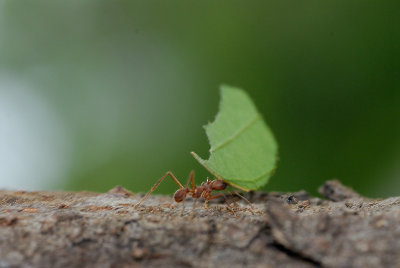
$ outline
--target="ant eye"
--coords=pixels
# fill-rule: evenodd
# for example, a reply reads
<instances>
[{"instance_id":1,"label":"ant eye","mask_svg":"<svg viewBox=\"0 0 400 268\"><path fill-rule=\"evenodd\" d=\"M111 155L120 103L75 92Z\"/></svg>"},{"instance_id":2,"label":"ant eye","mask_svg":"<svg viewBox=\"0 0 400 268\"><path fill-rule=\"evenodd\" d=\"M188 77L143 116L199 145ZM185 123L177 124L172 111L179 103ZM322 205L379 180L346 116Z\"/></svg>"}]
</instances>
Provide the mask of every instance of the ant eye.
<instances>
[{"instance_id":1,"label":"ant eye","mask_svg":"<svg viewBox=\"0 0 400 268\"><path fill-rule=\"evenodd\" d=\"M177 202L182 202L186 197L187 193L187 189L183 188L184 189L180 189L175 192L174 196L174 200Z\"/></svg>"}]
</instances>

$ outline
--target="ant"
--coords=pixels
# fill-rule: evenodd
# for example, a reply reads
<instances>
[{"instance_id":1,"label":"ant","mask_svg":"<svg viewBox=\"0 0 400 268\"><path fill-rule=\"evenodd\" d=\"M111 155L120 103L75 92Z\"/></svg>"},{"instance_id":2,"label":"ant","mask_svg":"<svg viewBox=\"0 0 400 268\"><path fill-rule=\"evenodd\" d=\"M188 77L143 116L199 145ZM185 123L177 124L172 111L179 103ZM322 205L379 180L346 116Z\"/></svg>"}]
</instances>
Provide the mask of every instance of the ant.
<instances>
[{"instance_id":1,"label":"ant","mask_svg":"<svg viewBox=\"0 0 400 268\"><path fill-rule=\"evenodd\" d=\"M185 200L187 195L191 196L195 201L192 208L194 208L196 201L201 197L205 198L204 208L207 208L209 200L212 200L221 197L223 197L226 204L229 210L236 216L235 212L231 206L228 202L224 194L220 194L212 195L212 191L219 191L224 190L230 185L221 179L217 179L211 180L207 177L206 182L202 182L200 186L195 186L195 174L193 170L192 170L189 175L186 187L182 185L172 172L168 171L159 180L150 190L135 206L136 209L158 186L168 175L178 186L180 188L175 192L174 197L175 202L179 203ZM251 205L250 201L249 201L244 197L236 192L233 193L242 198L246 201ZM189 181L191 182L191 188L188 187Z\"/></svg>"}]
</instances>

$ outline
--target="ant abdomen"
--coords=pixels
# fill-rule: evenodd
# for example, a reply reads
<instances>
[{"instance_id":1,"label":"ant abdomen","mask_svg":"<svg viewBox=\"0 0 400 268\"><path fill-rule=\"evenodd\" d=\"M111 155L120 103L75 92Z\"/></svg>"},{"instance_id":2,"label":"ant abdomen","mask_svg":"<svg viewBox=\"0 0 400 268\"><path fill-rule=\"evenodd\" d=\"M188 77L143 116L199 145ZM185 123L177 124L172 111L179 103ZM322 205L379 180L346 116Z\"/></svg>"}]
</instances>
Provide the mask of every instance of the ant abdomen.
<instances>
[{"instance_id":1,"label":"ant abdomen","mask_svg":"<svg viewBox=\"0 0 400 268\"><path fill-rule=\"evenodd\" d=\"M186 197L188 190L187 188L180 188L182 189L178 189L175 193L174 196L174 200L179 203L180 202L182 202Z\"/></svg>"}]
</instances>

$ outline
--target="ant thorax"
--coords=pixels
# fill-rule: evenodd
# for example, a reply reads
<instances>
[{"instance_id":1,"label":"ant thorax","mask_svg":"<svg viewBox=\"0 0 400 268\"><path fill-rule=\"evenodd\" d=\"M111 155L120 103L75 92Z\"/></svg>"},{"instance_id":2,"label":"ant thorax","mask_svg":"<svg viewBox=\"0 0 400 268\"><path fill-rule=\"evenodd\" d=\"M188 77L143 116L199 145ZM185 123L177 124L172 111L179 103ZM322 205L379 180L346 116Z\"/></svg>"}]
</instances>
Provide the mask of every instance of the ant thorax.
<instances>
[{"instance_id":1,"label":"ant thorax","mask_svg":"<svg viewBox=\"0 0 400 268\"><path fill-rule=\"evenodd\" d=\"M201 185L202 186L196 186L191 192L191 196L194 198L198 198L202 197L203 194L207 189L208 188L206 183L203 182Z\"/></svg>"}]
</instances>

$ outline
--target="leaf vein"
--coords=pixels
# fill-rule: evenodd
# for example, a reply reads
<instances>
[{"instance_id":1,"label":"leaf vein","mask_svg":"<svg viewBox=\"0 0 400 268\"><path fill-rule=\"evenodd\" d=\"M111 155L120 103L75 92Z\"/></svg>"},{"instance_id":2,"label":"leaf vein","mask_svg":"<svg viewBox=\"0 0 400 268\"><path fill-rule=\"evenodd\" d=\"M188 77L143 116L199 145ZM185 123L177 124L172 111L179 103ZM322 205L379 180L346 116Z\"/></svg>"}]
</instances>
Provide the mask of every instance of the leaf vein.
<instances>
[{"instance_id":1,"label":"leaf vein","mask_svg":"<svg viewBox=\"0 0 400 268\"><path fill-rule=\"evenodd\" d=\"M231 142L258 121L261 117L259 113L252 118L252 119L248 121L248 123L242 126L239 130L222 142L215 146L211 148L210 149L210 153L216 152L219 149L224 146L225 146Z\"/></svg>"}]
</instances>

